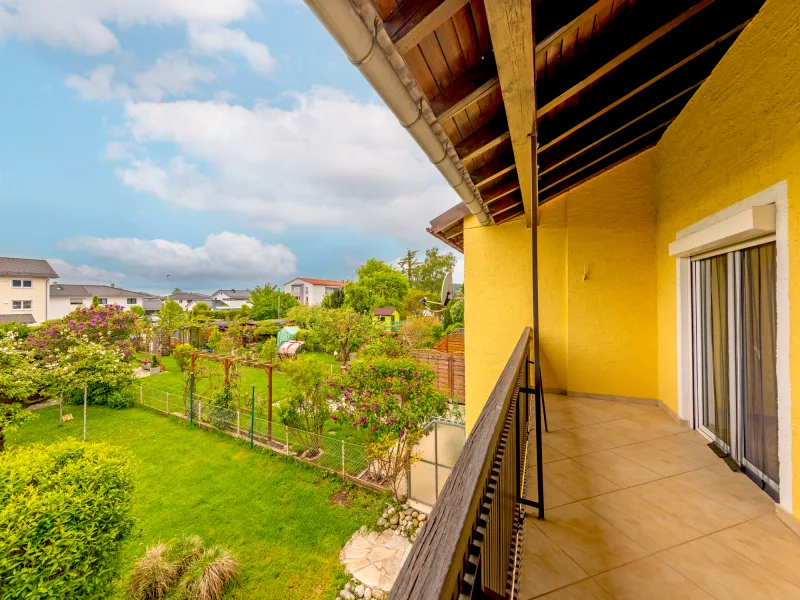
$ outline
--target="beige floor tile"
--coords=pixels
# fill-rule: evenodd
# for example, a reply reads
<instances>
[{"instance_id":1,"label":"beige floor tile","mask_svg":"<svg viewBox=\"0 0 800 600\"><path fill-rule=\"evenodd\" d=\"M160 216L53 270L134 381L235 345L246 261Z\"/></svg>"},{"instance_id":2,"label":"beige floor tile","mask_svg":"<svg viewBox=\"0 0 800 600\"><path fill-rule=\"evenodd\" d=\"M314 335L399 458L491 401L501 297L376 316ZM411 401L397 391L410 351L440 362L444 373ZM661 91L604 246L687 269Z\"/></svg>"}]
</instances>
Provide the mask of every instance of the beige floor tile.
<instances>
[{"instance_id":1,"label":"beige floor tile","mask_svg":"<svg viewBox=\"0 0 800 600\"><path fill-rule=\"evenodd\" d=\"M637 600L644 598L651 600L710 600L712 597L682 575L657 558L651 556L594 577L595 581L616 600Z\"/></svg>"},{"instance_id":2,"label":"beige floor tile","mask_svg":"<svg viewBox=\"0 0 800 600\"><path fill-rule=\"evenodd\" d=\"M577 456L573 460L608 479L622 488L626 488L662 478L662 476L616 453L609 451L604 451L585 455Z\"/></svg>"},{"instance_id":3,"label":"beige floor tile","mask_svg":"<svg viewBox=\"0 0 800 600\"><path fill-rule=\"evenodd\" d=\"M591 453L603 450L603 448L585 439L567 431L557 431L549 433L543 433L542 438L543 444L547 445L557 450L568 457Z\"/></svg>"},{"instance_id":4,"label":"beige floor tile","mask_svg":"<svg viewBox=\"0 0 800 600\"><path fill-rule=\"evenodd\" d=\"M619 486L597 473L570 459L544 464L544 478L557 486L573 498L579 500L606 493L619 489Z\"/></svg>"},{"instance_id":5,"label":"beige floor tile","mask_svg":"<svg viewBox=\"0 0 800 600\"><path fill-rule=\"evenodd\" d=\"M666 477L703 468L705 463L679 457L654 447L650 442L616 448L612 451L648 469Z\"/></svg>"},{"instance_id":6,"label":"beige floor tile","mask_svg":"<svg viewBox=\"0 0 800 600\"><path fill-rule=\"evenodd\" d=\"M701 445L708 447L708 440L701 434L695 430L690 430L672 437L672 439L679 441Z\"/></svg>"},{"instance_id":7,"label":"beige floor tile","mask_svg":"<svg viewBox=\"0 0 800 600\"><path fill-rule=\"evenodd\" d=\"M676 436L671 436L654 440L651 443L653 447L663 450L671 454L708 466L723 461L706 445L688 443L682 439L678 439L682 434Z\"/></svg>"},{"instance_id":8,"label":"beige floor tile","mask_svg":"<svg viewBox=\"0 0 800 600\"><path fill-rule=\"evenodd\" d=\"M625 435L638 442L643 442L664 437L669 434L665 433L655 426L651 424L635 422L630 418L626 418L604 423L608 428Z\"/></svg>"},{"instance_id":9,"label":"beige floor tile","mask_svg":"<svg viewBox=\"0 0 800 600\"><path fill-rule=\"evenodd\" d=\"M545 479L544 484L545 490L544 494L545 498L545 510L575 502L575 499L550 481ZM531 468L528 473L527 498L537 502L539 500L535 468ZM535 512L537 509L531 508L530 510Z\"/></svg>"},{"instance_id":10,"label":"beige floor tile","mask_svg":"<svg viewBox=\"0 0 800 600\"><path fill-rule=\"evenodd\" d=\"M588 579L556 591L541 597L540 600L614 600L599 585L590 579Z\"/></svg>"},{"instance_id":11,"label":"beige floor tile","mask_svg":"<svg viewBox=\"0 0 800 600\"><path fill-rule=\"evenodd\" d=\"M650 552L657 552L700 537L702 533L661 509L658 505L649 502L634 494L628 489L580 501L586 507Z\"/></svg>"},{"instance_id":12,"label":"beige floor tile","mask_svg":"<svg viewBox=\"0 0 800 600\"><path fill-rule=\"evenodd\" d=\"M569 458L554 448L543 443L542 446L542 463L545 464L549 462L553 462L559 460L563 460ZM537 458L535 445L532 441L529 452L528 465L537 465Z\"/></svg>"},{"instance_id":13,"label":"beige floor tile","mask_svg":"<svg viewBox=\"0 0 800 600\"><path fill-rule=\"evenodd\" d=\"M702 469L677 475L671 479L681 484L746 515L751 518L774 512L774 503L770 497L760 489L744 474L713 467L707 467Z\"/></svg>"},{"instance_id":14,"label":"beige floor tile","mask_svg":"<svg viewBox=\"0 0 800 600\"><path fill-rule=\"evenodd\" d=\"M778 576L782 577L800 588L800 538L789 529L773 515L765 515L756 519L716 533L712 537L722 544L743 555Z\"/></svg>"},{"instance_id":15,"label":"beige floor tile","mask_svg":"<svg viewBox=\"0 0 800 600\"><path fill-rule=\"evenodd\" d=\"M646 414L653 411L656 407L631 403L612 401L603 401L599 408L620 418L624 418L634 416Z\"/></svg>"},{"instance_id":16,"label":"beige floor tile","mask_svg":"<svg viewBox=\"0 0 800 600\"><path fill-rule=\"evenodd\" d=\"M732 526L747 520L746 515L717 502L670 479L663 479L630 488L630 491L705 534L709 534L724 528Z\"/></svg>"},{"instance_id":17,"label":"beige floor tile","mask_svg":"<svg viewBox=\"0 0 800 600\"><path fill-rule=\"evenodd\" d=\"M647 554L646 550L605 521L577 502L545 512L545 520L536 522L537 526L564 551L585 571L591 575L598 574L643 557Z\"/></svg>"},{"instance_id":18,"label":"beige floor tile","mask_svg":"<svg viewBox=\"0 0 800 600\"><path fill-rule=\"evenodd\" d=\"M527 600L586 578L587 574L563 551L528 519L524 526L524 539L520 567L520 581L519 596L520 600Z\"/></svg>"},{"instance_id":19,"label":"beige floor tile","mask_svg":"<svg viewBox=\"0 0 800 600\"><path fill-rule=\"evenodd\" d=\"M742 555L728 548L708 536L662 552L657 555L661 559L714 597L723 600L737 600L769 599L782 600L800 599L800 588L774 575Z\"/></svg>"},{"instance_id":20,"label":"beige floor tile","mask_svg":"<svg viewBox=\"0 0 800 600\"><path fill-rule=\"evenodd\" d=\"M609 449L637 443L641 440L620 432L608 427L608 422L590 425L570 429L570 433L577 435L605 449Z\"/></svg>"}]
</instances>

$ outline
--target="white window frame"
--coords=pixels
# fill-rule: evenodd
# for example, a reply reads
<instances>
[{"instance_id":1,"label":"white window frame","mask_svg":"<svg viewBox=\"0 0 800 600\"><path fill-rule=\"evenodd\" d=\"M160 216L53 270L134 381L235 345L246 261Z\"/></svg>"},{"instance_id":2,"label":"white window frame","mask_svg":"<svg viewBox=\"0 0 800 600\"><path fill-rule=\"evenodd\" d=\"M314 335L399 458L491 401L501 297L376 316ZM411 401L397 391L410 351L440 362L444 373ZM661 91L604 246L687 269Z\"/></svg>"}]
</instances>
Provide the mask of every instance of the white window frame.
<instances>
[{"instance_id":1,"label":"white window frame","mask_svg":"<svg viewBox=\"0 0 800 600\"><path fill-rule=\"evenodd\" d=\"M137 298L133 297L130 297L126 299L126 304L129 305L138 305L138 301Z\"/></svg>"},{"instance_id":2,"label":"white window frame","mask_svg":"<svg viewBox=\"0 0 800 600\"><path fill-rule=\"evenodd\" d=\"M33 289L33 281L30 279L11 279L11 287L17 289ZM15 285L18 281L19 285ZM24 285L27 283L29 285Z\"/></svg>"},{"instance_id":3,"label":"white window frame","mask_svg":"<svg viewBox=\"0 0 800 600\"><path fill-rule=\"evenodd\" d=\"M72 306L77 306L85 304L84 303L84 299L82 298L78 298L73 297L69 298L69 304Z\"/></svg>"},{"instance_id":4,"label":"white window frame","mask_svg":"<svg viewBox=\"0 0 800 600\"><path fill-rule=\"evenodd\" d=\"M108 303L108 299L105 297L101 298L98 298L98 303L101 305L107 305Z\"/></svg>"},{"instance_id":5,"label":"white window frame","mask_svg":"<svg viewBox=\"0 0 800 600\"><path fill-rule=\"evenodd\" d=\"M32 304L32 300L12 300L12 310L33 310ZM14 306L17 303L19 303L19 307ZM25 303L29 304L26 308Z\"/></svg>"},{"instance_id":6,"label":"white window frame","mask_svg":"<svg viewBox=\"0 0 800 600\"><path fill-rule=\"evenodd\" d=\"M793 498L791 388L789 352L790 343L789 280L788 183L784 180L720 211L678 232L675 239L679 240L711 227L753 207L775 204L775 237L777 260L777 361L776 365L778 385L778 448L780 491L780 507L792 514ZM688 422L691 427L697 427L694 416L691 279L691 254L677 257L676 262L678 382L678 399L679 417ZM707 254L707 250L693 254Z\"/></svg>"}]
</instances>

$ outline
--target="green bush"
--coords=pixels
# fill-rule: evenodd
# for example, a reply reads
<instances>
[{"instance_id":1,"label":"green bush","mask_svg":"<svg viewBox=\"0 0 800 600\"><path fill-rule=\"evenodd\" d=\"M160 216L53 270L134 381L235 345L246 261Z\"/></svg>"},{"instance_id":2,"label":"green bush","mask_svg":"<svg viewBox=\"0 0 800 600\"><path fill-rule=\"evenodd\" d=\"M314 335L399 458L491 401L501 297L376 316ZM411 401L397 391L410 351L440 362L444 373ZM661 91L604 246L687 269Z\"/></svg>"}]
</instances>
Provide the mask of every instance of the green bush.
<instances>
[{"instance_id":1,"label":"green bush","mask_svg":"<svg viewBox=\"0 0 800 600\"><path fill-rule=\"evenodd\" d=\"M126 388L122 389L103 383L96 383L88 386L87 393L87 403L91 405L102 405L114 409L129 408L135 406L135 390L132 388ZM83 390L79 389L73 389L70 396L65 396L65 403L75 405L83 405Z\"/></svg>"},{"instance_id":2,"label":"green bush","mask_svg":"<svg viewBox=\"0 0 800 600\"><path fill-rule=\"evenodd\" d=\"M195 349L192 345L183 343L176 346L172 351L172 355L178 365L181 372L185 372L187 367L189 366L191 353L195 351Z\"/></svg>"},{"instance_id":3,"label":"green bush","mask_svg":"<svg viewBox=\"0 0 800 600\"><path fill-rule=\"evenodd\" d=\"M449 334L456 329L465 327L464 326L464 324L460 322L455 322L450 325L444 330L444 334L447 335Z\"/></svg>"},{"instance_id":4,"label":"green bush","mask_svg":"<svg viewBox=\"0 0 800 600\"><path fill-rule=\"evenodd\" d=\"M444 328L441 323L437 323L431 327L430 334L430 340L431 344L434 344L440 340L444 337Z\"/></svg>"},{"instance_id":5,"label":"green bush","mask_svg":"<svg viewBox=\"0 0 800 600\"><path fill-rule=\"evenodd\" d=\"M294 337L295 340L305 342L305 350L313 352L316 348L314 332L308 329L301 329L297 331Z\"/></svg>"},{"instance_id":6,"label":"green bush","mask_svg":"<svg viewBox=\"0 0 800 600\"><path fill-rule=\"evenodd\" d=\"M127 457L117 449L103 444L85 444L75 441L65 441L47 446L38 445L16 449L0 456L0 549L0 587L3 599L54 598L80 598L86 600L106 598L111 594L118 571L119 548L131 533L134 521L131 515L132 476Z\"/></svg>"}]
</instances>

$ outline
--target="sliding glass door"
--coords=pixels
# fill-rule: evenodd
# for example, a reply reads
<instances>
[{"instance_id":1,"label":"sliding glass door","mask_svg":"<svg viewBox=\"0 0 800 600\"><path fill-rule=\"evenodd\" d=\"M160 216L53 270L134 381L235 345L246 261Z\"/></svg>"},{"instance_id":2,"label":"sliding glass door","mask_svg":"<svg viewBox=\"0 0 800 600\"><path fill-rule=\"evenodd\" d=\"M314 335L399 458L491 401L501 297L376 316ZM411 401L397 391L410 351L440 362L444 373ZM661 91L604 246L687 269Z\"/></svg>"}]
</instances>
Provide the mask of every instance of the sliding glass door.
<instances>
[{"instance_id":1,"label":"sliding glass door","mask_svg":"<svg viewBox=\"0 0 800 600\"><path fill-rule=\"evenodd\" d=\"M697 426L740 465L747 474L775 496L779 492L776 351L776 263L775 242L692 260L692 293L694 390Z\"/></svg>"}]
</instances>

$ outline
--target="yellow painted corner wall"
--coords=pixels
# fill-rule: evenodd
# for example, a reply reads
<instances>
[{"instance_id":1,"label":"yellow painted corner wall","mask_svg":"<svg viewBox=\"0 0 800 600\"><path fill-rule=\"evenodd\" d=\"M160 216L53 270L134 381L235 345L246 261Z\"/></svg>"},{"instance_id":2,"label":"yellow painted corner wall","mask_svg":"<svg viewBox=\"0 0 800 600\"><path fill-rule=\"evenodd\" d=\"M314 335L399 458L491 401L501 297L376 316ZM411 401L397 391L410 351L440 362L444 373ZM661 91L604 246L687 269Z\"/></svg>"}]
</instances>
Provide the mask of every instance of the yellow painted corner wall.
<instances>
[{"instance_id":1,"label":"yellow painted corner wall","mask_svg":"<svg viewBox=\"0 0 800 600\"><path fill-rule=\"evenodd\" d=\"M569 391L653 399L657 399L657 328L655 256L654 154L647 151L562 196L555 201L566 204L567 242L567 366Z\"/></svg>"},{"instance_id":2,"label":"yellow painted corner wall","mask_svg":"<svg viewBox=\"0 0 800 600\"><path fill-rule=\"evenodd\" d=\"M668 254L668 246L679 230L783 180L787 180L789 199L790 334L790 354L792 389L793 464L797 479L800 474L800 315L800 151L800 3L795 0L767 0L758 15L746 28L656 147L657 280L659 357L659 398L675 411L678 407L676 285L676 263ZM800 506L800 484L794 483L794 507Z\"/></svg>"},{"instance_id":3,"label":"yellow painted corner wall","mask_svg":"<svg viewBox=\"0 0 800 600\"><path fill-rule=\"evenodd\" d=\"M482 227L471 214L464 222L465 286L469 298L465 305L465 321L470 324L465 329L466 413L467 431L471 430L524 328L532 324L531 231L526 226L523 218L496 226Z\"/></svg>"},{"instance_id":4,"label":"yellow painted corner wall","mask_svg":"<svg viewBox=\"0 0 800 600\"><path fill-rule=\"evenodd\" d=\"M539 301L540 321L540 358L542 369L542 378L544 389L552 391L565 391L567 387L567 345L566 248L567 237L566 226L566 204L562 202L552 202L542 206L539 211L538 244Z\"/></svg>"}]
</instances>

